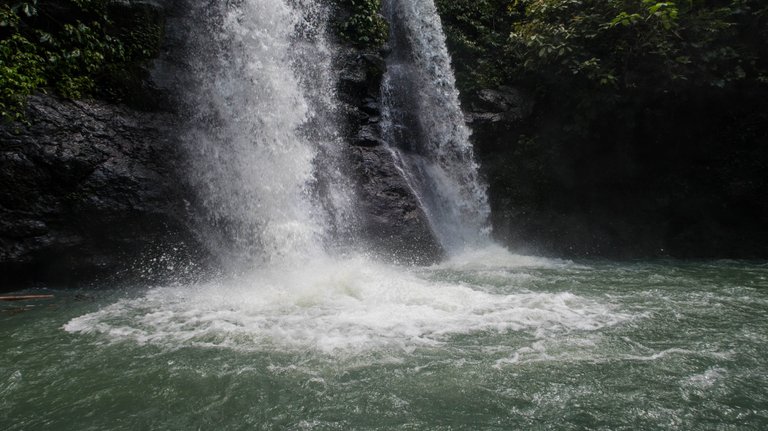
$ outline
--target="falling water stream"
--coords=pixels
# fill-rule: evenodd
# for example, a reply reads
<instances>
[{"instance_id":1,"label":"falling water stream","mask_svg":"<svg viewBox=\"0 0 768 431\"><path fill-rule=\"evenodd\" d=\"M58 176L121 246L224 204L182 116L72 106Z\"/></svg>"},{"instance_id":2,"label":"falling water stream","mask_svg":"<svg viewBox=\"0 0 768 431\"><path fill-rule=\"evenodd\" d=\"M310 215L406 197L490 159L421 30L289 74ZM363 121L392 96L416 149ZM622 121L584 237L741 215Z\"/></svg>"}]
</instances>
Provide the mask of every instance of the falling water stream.
<instances>
[{"instance_id":1,"label":"falling water stream","mask_svg":"<svg viewBox=\"0 0 768 431\"><path fill-rule=\"evenodd\" d=\"M442 246L451 254L469 248L489 245L489 222L490 210L484 185L480 181L469 138L471 133L466 126L439 16L432 0L384 0L384 10L391 24L391 54L388 59L382 90L384 110L384 135L403 167L410 185L419 199Z\"/></svg>"},{"instance_id":2,"label":"falling water stream","mask_svg":"<svg viewBox=\"0 0 768 431\"><path fill-rule=\"evenodd\" d=\"M414 429L765 429L768 425L768 322L768 265L758 262L576 262L516 255L488 241L488 206L461 113L439 20L431 0L385 0L385 12L392 22L392 52L384 85L385 133L449 258L432 267L405 267L379 262L340 244L355 224L354 193L343 173L334 89L333 47L326 39L328 14L321 0L244 0L221 2L188 0L179 9L168 36L184 55L164 66L168 85L183 90L184 140L199 232L229 271L197 283L144 286L108 285L65 290L51 285L29 293L55 293L56 300L0 307L0 430L264 429L369 430Z\"/></svg>"},{"instance_id":3,"label":"falling water stream","mask_svg":"<svg viewBox=\"0 0 768 431\"><path fill-rule=\"evenodd\" d=\"M171 72L187 114L184 139L189 161L188 176L199 197L201 209L200 229L208 242L224 260L247 266L262 262L277 264L322 256L332 231L342 229L350 217L350 194L338 167L341 142L335 123L333 92L335 83L330 52L325 37L326 11L318 1L243 0L236 2L185 1L183 13L175 27L180 48L185 51L184 64Z\"/></svg>"}]
</instances>

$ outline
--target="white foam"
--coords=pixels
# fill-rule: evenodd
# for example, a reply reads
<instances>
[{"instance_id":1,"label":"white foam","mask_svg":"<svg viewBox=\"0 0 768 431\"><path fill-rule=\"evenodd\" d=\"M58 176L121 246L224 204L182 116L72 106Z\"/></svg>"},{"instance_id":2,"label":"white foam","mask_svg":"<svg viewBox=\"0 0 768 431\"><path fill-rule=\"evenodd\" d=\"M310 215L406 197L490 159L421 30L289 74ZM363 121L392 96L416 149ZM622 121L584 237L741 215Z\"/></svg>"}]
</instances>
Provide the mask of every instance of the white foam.
<instances>
[{"instance_id":1,"label":"white foam","mask_svg":"<svg viewBox=\"0 0 768 431\"><path fill-rule=\"evenodd\" d=\"M451 256L445 261L437 265L436 268L470 271L497 269L530 268L560 268L568 266L575 266L572 261L557 259L515 254L500 245L493 244L489 244L482 247L472 248L467 248L456 254Z\"/></svg>"},{"instance_id":2,"label":"white foam","mask_svg":"<svg viewBox=\"0 0 768 431\"><path fill-rule=\"evenodd\" d=\"M243 278L187 287L164 287L149 290L143 298L122 300L97 312L73 319L63 327L66 331L78 333L99 333L115 339L170 346L213 346L249 350L311 350L330 354L338 352L354 353L386 348L411 350L421 346L439 346L453 335L489 331L494 332L525 331L539 337L566 331L591 331L623 321L627 317L614 311L610 305L568 293L538 293L496 294L484 292L462 284L424 280L409 269L377 264L362 258L344 260L322 259L296 267L261 270Z\"/></svg>"},{"instance_id":3,"label":"white foam","mask_svg":"<svg viewBox=\"0 0 768 431\"><path fill-rule=\"evenodd\" d=\"M725 369L718 367L708 368L704 373L694 375L688 378L684 383L686 385L698 388L703 390L708 389L714 386L726 376L727 372Z\"/></svg>"}]
</instances>

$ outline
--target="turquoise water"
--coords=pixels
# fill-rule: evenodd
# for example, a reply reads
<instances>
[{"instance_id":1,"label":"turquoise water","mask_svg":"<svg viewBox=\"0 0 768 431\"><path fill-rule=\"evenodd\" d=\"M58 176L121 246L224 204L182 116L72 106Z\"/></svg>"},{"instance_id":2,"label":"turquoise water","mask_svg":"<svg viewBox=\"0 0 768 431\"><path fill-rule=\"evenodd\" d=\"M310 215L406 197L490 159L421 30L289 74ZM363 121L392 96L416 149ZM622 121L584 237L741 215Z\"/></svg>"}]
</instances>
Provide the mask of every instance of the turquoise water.
<instances>
[{"instance_id":1,"label":"turquoise water","mask_svg":"<svg viewBox=\"0 0 768 431\"><path fill-rule=\"evenodd\" d=\"M433 268L398 268L352 259L256 272L249 276L192 286L162 286L126 289L38 290L32 293L54 293L55 300L0 305L0 430L265 429L400 429L409 430L546 429L569 430L665 429L768 430L768 264L728 261L706 263L559 261L513 256L467 256Z\"/></svg>"}]
</instances>

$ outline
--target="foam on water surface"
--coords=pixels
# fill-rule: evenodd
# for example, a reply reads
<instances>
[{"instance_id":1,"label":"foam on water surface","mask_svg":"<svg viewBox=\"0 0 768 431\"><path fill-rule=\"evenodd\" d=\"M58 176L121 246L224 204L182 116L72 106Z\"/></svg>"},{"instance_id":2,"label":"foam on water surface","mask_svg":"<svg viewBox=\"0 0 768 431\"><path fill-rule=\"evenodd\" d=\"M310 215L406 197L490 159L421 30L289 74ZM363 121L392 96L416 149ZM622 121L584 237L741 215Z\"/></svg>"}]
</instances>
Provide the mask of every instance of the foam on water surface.
<instances>
[{"instance_id":1,"label":"foam on water surface","mask_svg":"<svg viewBox=\"0 0 768 431\"><path fill-rule=\"evenodd\" d=\"M491 243L482 247L471 247L463 249L456 254L452 255L446 260L434 266L434 268L468 271L479 270L502 270L522 268L564 268L577 266L571 261L567 260L547 258L517 254L511 252L502 246Z\"/></svg>"},{"instance_id":2,"label":"foam on water surface","mask_svg":"<svg viewBox=\"0 0 768 431\"><path fill-rule=\"evenodd\" d=\"M439 347L454 335L485 332L500 333L520 331L538 338L570 331L593 331L625 320L629 317L616 311L611 305L567 292L556 293L534 292L515 285L517 278L509 277L509 283L497 292L489 292L459 281L444 281L426 278L423 271L381 264L361 257L344 259L321 259L295 267L274 267L255 271L247 276L192 286L150 288L142 298L121 300L96 312L72 320L63 327L69 332L102 334L114 339L126 339L141 343L153 343L170 347L193 346L211 346L245 350L312 351L328 354L352 354L382 349L409 350L419 347Z\"/></svg>"}]
</instances>

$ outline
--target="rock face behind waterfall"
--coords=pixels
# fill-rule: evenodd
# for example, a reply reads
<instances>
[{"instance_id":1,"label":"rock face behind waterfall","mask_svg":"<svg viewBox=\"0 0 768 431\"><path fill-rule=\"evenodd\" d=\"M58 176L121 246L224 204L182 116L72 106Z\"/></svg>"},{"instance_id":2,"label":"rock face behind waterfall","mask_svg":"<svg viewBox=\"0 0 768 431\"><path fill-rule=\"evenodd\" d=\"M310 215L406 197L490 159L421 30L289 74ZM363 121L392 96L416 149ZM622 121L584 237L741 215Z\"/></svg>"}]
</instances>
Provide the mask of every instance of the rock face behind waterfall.
<instances>
[{"instance_id":1,"label":"rock face behind waterfall","mask_svg":"<svg viewBox=\"0 0 768 431\"><path fill-rule=\"evenodd\" d=\"M100 101L73 101L37 94L29 99L28 114L29 124L0 124L0 286L9 290L36 282L65 284L116 276L120 278L155 277L206 266L211 260L189 221L195 203L185 184L175 116L171 113L143 112ZM360 228L366 247L395 261L422 264L430 263L440 258L443 252L431 231L423 211L399 171L391 153L381 144L377 124L382 60L349 48L341 54L344 59L340 88L349 144L350 173L358 185Z\"/></svg>"},{"instance_id":2,"label":"rock face behind waterfall","mask_svg":"<svg viewBox=\"0 0 768 431\"><path fill-rule=\"evenodd\" d=\"M395 157L382 138L380 126L381 116L381 84L387 62L378 54L349 48L341 52L342 72L339 85L339 93L347 123L346 132L350 144L350 171L358 186L357 194L360 200L358 204L363 239L368 247L392 260L404 263L426 264L435 262L443 256L443 251L429 225L426 215L396 162Z\"/></svg>"},{"instance_id":3,"label":"rock face behind waterfall","mask_svg":"<svg viewBox=\"0 0 768 431\"><path fill-rule=\"evenodd\" d=\"M0 124L0 284L10 289L18 282L42 281L64 283L108 275L139 275L155 269L179 271L179 261L200 260L199 247L187 225L185 197L175 172L176 150L170 129L171 117L167 114L137 112L130 109L96 101L70 101L41 95L30 98L28 111L29 125ZM140 256L153 257L155 264L137 261Z\"/></svg>"}]
</instances>

